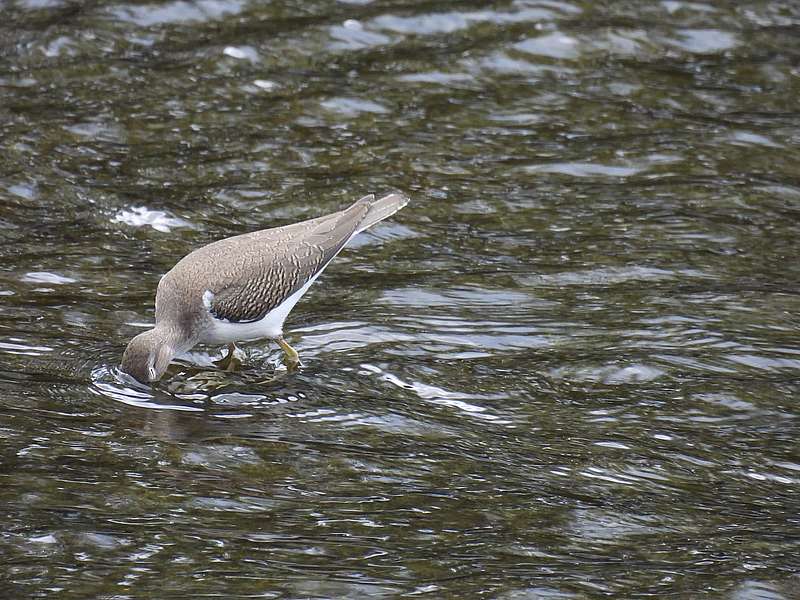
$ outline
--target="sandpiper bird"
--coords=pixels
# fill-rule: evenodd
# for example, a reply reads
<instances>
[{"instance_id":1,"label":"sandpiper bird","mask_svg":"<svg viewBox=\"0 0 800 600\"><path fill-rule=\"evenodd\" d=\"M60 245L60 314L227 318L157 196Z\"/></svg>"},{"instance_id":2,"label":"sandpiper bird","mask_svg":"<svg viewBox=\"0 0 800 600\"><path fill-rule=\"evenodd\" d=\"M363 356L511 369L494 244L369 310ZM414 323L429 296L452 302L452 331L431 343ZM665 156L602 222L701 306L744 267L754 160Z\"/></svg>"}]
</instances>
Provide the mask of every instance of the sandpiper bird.
<instances>
[{"instance_id":1,"label":"sandpiper bird","mask_svg":"<svg viewBox=\"0 0 800 600\"><path fill-rule=\"evenodd\" d=\"M143 383L159 380L174 357L199 344L228 344L228 355L217 364L228 369L234 360L235 342L265 338L276 340L284 352L284 362L290 370L299 364L299 355L283 338L283 324L289 312L330 262L355 235L400 210L409 201L405 195L394 193L376 200L373 194L362 198L344 210L302 222L227 238L197 249L180 260L159 282L155 298L156 320L154 328L131 339L122 357L121 370Z\"/></svg>"}]
</instances>

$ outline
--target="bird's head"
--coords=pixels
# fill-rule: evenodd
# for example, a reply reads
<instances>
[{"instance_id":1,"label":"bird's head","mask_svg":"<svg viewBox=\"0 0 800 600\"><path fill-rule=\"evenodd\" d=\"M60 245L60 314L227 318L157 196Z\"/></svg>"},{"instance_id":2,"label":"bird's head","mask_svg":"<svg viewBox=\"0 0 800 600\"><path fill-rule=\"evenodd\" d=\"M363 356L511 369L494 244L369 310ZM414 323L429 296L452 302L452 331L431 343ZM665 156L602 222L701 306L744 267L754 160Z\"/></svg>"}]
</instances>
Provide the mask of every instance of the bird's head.
<instances>
[{"instance_id":1,"label":"bird's head","mask_svg":"<svg viewBox=\"0 0 800 600\"><path fill-rule=\"evenodd\" d=\"M157 328L139 334L130 341L123 354L121 365L121 370L142 383L157 382L163 375L176 353L173 347L169 342L168 338Z\"/></svg>"}]
</instances>

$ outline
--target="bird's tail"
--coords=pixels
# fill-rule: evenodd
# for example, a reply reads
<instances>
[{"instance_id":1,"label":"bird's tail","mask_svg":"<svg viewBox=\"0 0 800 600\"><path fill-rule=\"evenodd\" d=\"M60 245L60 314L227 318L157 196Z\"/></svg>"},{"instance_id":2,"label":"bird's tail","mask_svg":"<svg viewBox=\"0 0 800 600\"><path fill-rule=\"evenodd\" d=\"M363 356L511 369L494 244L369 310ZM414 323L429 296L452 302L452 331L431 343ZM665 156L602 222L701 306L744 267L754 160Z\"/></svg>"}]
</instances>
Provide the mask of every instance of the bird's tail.
<instances>
[{"instance_id":1,"label":"bird's tail","mask_svg":"<svg viewBox=\"0 0 800 600\"><path fill-rule=\"evenodd\" d=\"M358 203L365 202L369 203L369 210L359 224L356 233L360 232L385 219L397 212L409 202L409 198L405 195L400 193L392 193L376 200L372 195L361 199Z\"/></svg>"}]
</instances>

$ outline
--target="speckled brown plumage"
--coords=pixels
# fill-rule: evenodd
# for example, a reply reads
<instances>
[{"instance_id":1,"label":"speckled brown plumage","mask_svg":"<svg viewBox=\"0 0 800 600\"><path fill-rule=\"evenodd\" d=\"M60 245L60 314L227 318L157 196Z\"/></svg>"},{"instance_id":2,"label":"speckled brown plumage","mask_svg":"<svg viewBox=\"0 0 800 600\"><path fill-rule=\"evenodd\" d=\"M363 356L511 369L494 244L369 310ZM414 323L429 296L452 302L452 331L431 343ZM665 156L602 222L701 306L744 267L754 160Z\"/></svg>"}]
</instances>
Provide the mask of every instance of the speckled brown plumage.
<instances>
[{"instance_id":1,"label":"speckled brown plumage","mask_svg":"<svg viewBox=\"0 0 800 600\"><path fill-rule=\"evenodd\" d=\"M301 287L333 258L356 232L369 226L395 211L407 201L403 196L394 194L378 200L371 196L363 198L344 210L307 221L241 235L217 241L192 252L177 263L160 281L156 297L156 320L183 321L181 328L186 327L202 342L204 325L209 313L214 317L236 323L258 321ZM201 301L206 289L214 295L208 311Z\"/></svg>"},{"instance_id":2,"label":"speckled brown plumage","mask_svg":"<svg viewBox=\"0 0 800 600\"><path fill-rule=\"evenodd\" d=\"M216 286L207 288L215 295L211 305L211 312L215 317L233 322L250 322L259 320L300 287L335 256L347 240L351 237L369 209L367 202L352 206L347 212L308 222L289 226L285 228L261 231L236 240L233 263L217 256L216 262L226 264L224 277L218 280ZM271 250L268 255L262 250L267 246ZM242 273L249 274L245 279L240 278Z\"/></svg>"}]
</instances>

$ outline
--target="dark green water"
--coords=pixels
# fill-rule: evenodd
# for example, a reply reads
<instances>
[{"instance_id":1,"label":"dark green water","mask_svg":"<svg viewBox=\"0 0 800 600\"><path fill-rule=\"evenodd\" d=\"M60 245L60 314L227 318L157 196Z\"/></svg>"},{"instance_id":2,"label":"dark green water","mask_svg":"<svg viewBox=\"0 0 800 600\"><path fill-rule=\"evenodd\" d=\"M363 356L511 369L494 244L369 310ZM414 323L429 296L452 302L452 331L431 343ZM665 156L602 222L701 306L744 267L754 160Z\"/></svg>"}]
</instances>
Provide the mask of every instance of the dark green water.
<instances>
[{"instance_id":1,"label":"dark green water","mask_svg":"<svg viewBox=\"0 0 800 600\"><path fill-rule=\"evenodd\" d=\"M370 599L404 597L518 600L618 598L780 600L800 599L800 241L800 4L792 0L727 2L633 1L604 3L522 0L501 2L204 0L145 3L5 0L0 5L0 587L3 598L113 599L188 598ZM153 319L152 301L158 278L188 251L214 239L333 212L368 192L407 191L413 204L361 237L322 276L288 319L289 339L306 362L303 371L267 384L281 353L267 343L248 343L246 370L210 385L193 379L221 350L199 347L150 393L129 389L113 372L127 341Z\"/></svg>"}]
</instances>

